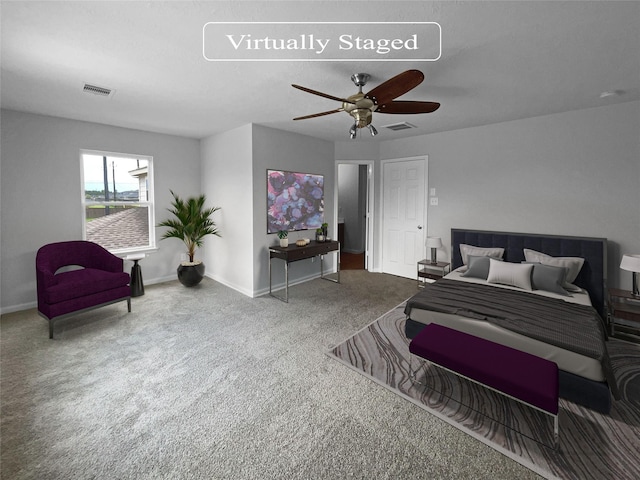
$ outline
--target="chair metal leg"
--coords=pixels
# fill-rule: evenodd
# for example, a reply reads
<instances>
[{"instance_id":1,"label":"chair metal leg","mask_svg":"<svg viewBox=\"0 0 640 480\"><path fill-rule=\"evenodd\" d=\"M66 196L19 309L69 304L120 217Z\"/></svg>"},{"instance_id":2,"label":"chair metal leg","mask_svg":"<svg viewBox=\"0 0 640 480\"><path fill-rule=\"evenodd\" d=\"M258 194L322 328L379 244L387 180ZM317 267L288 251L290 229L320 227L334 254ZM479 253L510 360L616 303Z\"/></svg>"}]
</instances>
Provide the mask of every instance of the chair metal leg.
<instances>
[{"instance_id":1,"label":"chair metal leg","mask_svg":"<svg viewBox=\"0 0 640 480\"><path fill-rule=\"evenodd\" d=\"M113 304L117 302L121 302L123 298L119 298L119 299L112 301L104 303L100 305L89 307L72 312L59 316L55 317L56 320L64 319L75 315L79 313L93 310L104 306ZM42 316L48 321L49 325L49 338L53 340L54 326L54 318L50 319L44 315L40 314ZM128 311L130 314L132 310L131 305L131 297L126 298Z\"/></svg>"}]
</instances>

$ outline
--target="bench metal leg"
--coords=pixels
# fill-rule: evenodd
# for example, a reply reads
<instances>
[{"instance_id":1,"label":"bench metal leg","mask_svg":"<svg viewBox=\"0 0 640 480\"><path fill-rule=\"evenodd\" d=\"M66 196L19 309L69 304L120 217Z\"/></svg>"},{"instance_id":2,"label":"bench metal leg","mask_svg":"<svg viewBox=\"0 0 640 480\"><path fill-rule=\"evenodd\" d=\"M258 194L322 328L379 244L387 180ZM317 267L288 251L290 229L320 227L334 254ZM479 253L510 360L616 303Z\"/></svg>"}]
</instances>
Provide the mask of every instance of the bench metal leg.
<instances>
[{"instance_id":1,"label":"bench metal leg","mask_svg":"<svg viewBox=\"0 0 640 480\"><path fill-rule=\"evenodd\" d=\"M409 376L413 384L417 384L430 389L435 392L460 404L485 417L502 425L507 428L548 448L559 449L559 414L554 414L544 410L510 395L475 380L424 358L410 353ZM530 436L506 424L475 409L471 406L467 405L456 399L424 383L418 381L417 376L419 370L424 369L426 377L426 372L429 365L430 365L451 373L462 379L467 380L499 394L552 417L554 418L553 435L553 445L549 445ZM414 371L414 356L418 362L418 366Z\"/></svg>"}]
</instances>

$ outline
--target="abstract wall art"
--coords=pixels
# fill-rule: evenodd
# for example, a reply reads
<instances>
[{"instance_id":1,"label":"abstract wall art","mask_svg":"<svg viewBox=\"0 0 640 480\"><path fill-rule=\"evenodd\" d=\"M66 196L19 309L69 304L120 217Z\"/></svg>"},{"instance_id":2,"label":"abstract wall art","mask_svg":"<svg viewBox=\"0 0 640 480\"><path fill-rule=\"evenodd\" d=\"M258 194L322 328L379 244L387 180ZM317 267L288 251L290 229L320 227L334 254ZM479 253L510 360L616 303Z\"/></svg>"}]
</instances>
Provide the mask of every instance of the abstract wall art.
<instances>
[{"instance_id":1,"label":"abstract wall art","mask_svg":"<svg viewBox=\"0 0 640 480\"><path fill-rule=\"evenodd\" d=\"M281 230L295 231L320 228L324 220L324 179L323 175L276 170L267 170L267 233L275 233Z\"/></svg>"}]
</instances>

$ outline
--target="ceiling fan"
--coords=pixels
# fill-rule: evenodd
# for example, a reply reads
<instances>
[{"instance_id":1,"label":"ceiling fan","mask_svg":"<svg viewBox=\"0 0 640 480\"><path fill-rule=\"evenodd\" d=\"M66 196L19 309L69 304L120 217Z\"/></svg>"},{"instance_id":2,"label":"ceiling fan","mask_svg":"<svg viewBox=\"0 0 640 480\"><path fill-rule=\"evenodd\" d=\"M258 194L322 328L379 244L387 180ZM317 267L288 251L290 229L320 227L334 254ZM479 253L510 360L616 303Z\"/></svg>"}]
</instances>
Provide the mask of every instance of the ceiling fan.
<instances>
[{"instance_id":1,"label":"ceiling fan","mask_svg":"<svg viewBox=\"0 0 640 480\"><path fill-rule=\"evenodd\" d=\"M408 92L420 84L424 79L424 74L417 70L407 70L384 82L367 93L362 93L362 87L366 84L370 77L368 73L358 73L351 76L351 80L358 88L359 92L344 99L294 84L292 86L300 90L337 101L342 102L342 106L336 109L295 118L293 120L300 120L318 117L344 111L353 117L355 122L349 130L350 136L354 140L359 128L368 127L372 136L377 135L377 131L371 123L374 111L390 114L412 114L431 113L439 108L440 104L436 102L416 101L395 101L394 99Z\"/></svg>"}]
</instances>

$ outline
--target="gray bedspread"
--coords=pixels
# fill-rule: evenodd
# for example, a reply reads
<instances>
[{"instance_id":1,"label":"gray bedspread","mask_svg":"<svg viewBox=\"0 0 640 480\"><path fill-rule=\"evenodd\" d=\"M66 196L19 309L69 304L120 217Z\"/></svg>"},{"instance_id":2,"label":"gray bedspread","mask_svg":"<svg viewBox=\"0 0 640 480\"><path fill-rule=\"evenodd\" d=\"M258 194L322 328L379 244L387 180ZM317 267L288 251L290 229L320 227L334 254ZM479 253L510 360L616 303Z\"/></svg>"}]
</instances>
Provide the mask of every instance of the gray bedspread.
<instances>
[{"instance_id":1,"label":"gray bedspread","mask_svg":"<svg viewBox=\"0 0 640 480\"><path fill-rule=\"evenodd\" d=\"M408 300L405 311L408 316L413 308L459 315L468 318L486 321L509 330L543 342L599 360L614 398L619 399L619 392L606 347L606 332L601 318L593 307L566 302L560 299L540 296L524 292L499 288L489 285L462 282L448 279L441 279L434 283L427 284L423 290Z\"/></svg>"}]
</instances>

